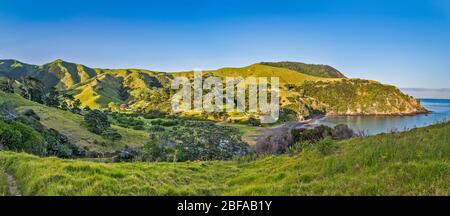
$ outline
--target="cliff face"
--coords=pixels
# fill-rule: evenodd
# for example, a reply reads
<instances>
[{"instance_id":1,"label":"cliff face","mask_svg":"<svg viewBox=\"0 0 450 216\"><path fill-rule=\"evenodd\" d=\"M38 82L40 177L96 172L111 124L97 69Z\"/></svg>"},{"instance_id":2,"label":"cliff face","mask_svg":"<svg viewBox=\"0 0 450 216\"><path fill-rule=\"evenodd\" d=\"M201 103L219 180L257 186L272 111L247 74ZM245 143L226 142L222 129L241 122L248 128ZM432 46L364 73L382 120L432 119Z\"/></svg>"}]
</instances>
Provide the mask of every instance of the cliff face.
<instances>
[{"instance_id":1,"label":"cliff face","mask_svg":"<svg viewBox=\"0 0 450 216\"><path fill-rule=\"evenodd\" d=\"M408 115L429 112L416 99L403 93L397 88L393 86L383 84L373 81L357 79L344 79L340 80L330 81L307 82L297 89L301 95L314 98L326 105L326 113L329 115Z\"/></svg>"}]
</instances>

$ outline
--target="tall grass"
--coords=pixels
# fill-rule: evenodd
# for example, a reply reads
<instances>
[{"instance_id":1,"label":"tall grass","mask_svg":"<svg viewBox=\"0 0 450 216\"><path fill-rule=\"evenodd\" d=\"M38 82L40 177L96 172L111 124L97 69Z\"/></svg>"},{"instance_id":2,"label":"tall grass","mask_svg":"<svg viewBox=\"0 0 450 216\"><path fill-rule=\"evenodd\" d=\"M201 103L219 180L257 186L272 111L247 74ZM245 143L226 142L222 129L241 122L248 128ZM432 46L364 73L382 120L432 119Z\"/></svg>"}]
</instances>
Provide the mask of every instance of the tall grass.
<instances>
[{"instance_id":1,"label":"tall grass","mask_svg":"<svg viewBox=\"0 0 450 216\"><path fill-rule=\"evenodd\" d=\"M7 182L7 178L5 174L5 170L2 168L0 168L0 196L3 196L8 195L9 191L8 183Z\"/></svg>"},{"instance_id":2,"label":"tall grass","mask_svg":"<svg viewBox=\"0 0 450 216\"><path fill-rule=\"evenodd\" d=\"M22 193L28 195L450 195L450 123L446 123L401 133L385 134L369 137L364 137L333 143L326 143L322 146L312 146L304 148L292 155L254 157L231 161L221 161L169 163L117 163L111 164L49 158L40 158L21 153L0 152L0 167L7 169L15 176Z\"/></svg>"}]
</instances>

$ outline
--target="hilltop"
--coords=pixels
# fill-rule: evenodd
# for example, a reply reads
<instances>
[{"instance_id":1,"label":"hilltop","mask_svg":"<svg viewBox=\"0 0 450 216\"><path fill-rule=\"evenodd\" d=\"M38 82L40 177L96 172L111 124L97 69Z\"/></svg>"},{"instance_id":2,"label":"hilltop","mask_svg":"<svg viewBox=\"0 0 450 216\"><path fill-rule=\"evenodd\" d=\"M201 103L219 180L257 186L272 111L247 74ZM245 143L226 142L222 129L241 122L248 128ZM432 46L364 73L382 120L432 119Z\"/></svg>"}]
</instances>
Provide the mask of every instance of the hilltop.
<instances>
[{"instance_id":1,"label":"hilltop","mask_svg":"<svg viewBox=\"0 0 450 216\"><path fill-rule=\"evenodd\" d=\"M299 62L281 61L283 62L262 62L259 64L266 65L276 67L284 68L296 71L300 73L301 73L313 76L327 78L346 78L341 72L334 68L328 65L308 64L307 64Z\"/></svg>"}]
</instances>

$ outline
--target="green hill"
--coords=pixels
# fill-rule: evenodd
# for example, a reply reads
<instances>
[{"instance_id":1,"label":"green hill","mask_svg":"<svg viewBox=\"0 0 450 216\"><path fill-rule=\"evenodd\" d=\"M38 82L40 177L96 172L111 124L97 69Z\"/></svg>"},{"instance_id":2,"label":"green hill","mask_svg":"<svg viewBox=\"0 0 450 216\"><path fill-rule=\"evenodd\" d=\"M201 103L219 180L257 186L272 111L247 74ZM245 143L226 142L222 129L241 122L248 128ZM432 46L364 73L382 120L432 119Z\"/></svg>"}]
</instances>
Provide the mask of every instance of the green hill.
<instances>
[{"instance_id":1,"label":"green hill","mask_svg":"<svg viewBox=\"0 0 450 216\"><path fill-rule=\"evenodd\" d=\"M0 75L6 76L15 79L17 79L23 76L30 76L38 79L48 88L52 87L56 87L60 89L66 89L76 84L84 81L97 75L96 74L95 70L80 64L71 63L58 59L53 62L40 66L27 64L14 60L0 60Z\"/></svg>"},{"instance_id":2,"label":"green hill","mask_svg":"<svg viewBox=\"0 0 450 216\"><path fill-rule=\"evenodd\" d=\"M446 196L450 194L450 144L450 123L446 123L401 133L384 134L371 137L354 139L331 143L333 151L325 154L316 147L310 147L290 156L268 156L253 160L240 159L233 161L181 162L177 163L100 163L50 158L40 158L22 153L0 152L0 171L6 171L15 177L22 194L27 195L442 195ZM0 175L0 190L6 190L1 185L2 180Z\"/></svg>"},{"instance_id":3,"label":"green hill","mask_svg":"<svg viewBox=\"0 0 450 216\"><path fill-rule=\"evenodd\" d=\"M314 98L326 105L326 113L333 115L395 115L410 114L425 113L428 111L422 107L419 101L410 96L406 95L394 86L382 84L378 82L358 79L344 79L335 81L321 82L307 82L296 89L299 93L305 96Z\"/></svg>"},{"instance_id":4,"label":"green hill","mask_svg":"<svg viewBox=\"0 0 450 216\"><path fill-rule=\"evenodd\" d=\"M279 77L281 85L280 94L281 106L296 113L298 119L308 118L311 113L325 111L330 114L362 114L366 115L387 114L404 114L421 113L426 111L416 100L404 94L396 88L369 81L357 81L353 79L347 79L338 71L330 66L322 65L315 65L293 62L280 62L276 63L264 62L240 68L226 68L204 71L204 76L230 77ZM0 76L6 76L17 79L21 76L32 76L42 81L47 88L56 87L80 100L82 107L88 107L96 109L110 109L114 111L134 111L139 110L145 112L156 111L170 113L170 99L174 91L170 89L170 80L178 76L193 78L193 71L168 73L137 69L93 69L80 64L71 63L59 60L40 66L31 65L12 60L0 60ZM249 118L249 113L235 118Z\"/></svg>"},{"instance_id":5,"label":"green hill","mask_svg":"<svg viewBox=\"0 0 450 216\"><path fill-rule=\"evenodd\" d=\"M45 71L40 74L36 77L42 81L48 86L55 86L61 89L67 89L78 83L83 82L97 75L95 70L80 64L70 63L59 59L52 62L41 66L42 70Z\"/></svg>"},{"instance_id":6,"label":"green hill","mask_svg":"<svg viewBox=\"0 0 450 216\"><path fill-rule=\"evenodd\" d=\"M283 61L281 62L262 62L259 64L266 65L276 67L285 68L291 70L296 71L300 73L309 75L317 77L330 78L346 78L341 72L334 68L330 66L326 65L311 64L307 64L299 62L295 62Z\"/></svg>"},{"instance_id":7,"label":"green hill","mask_svg":"<svg viewBox=\"0 0 450 216\"><path fill-rule=\"evenodd\" d=\"M16 60L0 60L0 75L16 79L20 78L22 76L33 76L38 74L41 70L40 70L39 66L27 64Z\"/></svg>"},{"instance_id":8,"label":"green hill","mask_svg":"<svg viewBox=\"0 0 450 216\"><path fill-rule=\"evenodd\" d=\"M279 77L281 84L301 84L305 81L326 80L323 78L309 75L301 73L288 69L266 65L260 64L255 64L240 68L232 68L232 67L217 69L219 70L210 70L202 72L207 75L211 75L219 77L239 77L239 76L244 78L249 77ZM178 73L173 73L174 76L184 76L193 77L193 72L182 72Z\"/></svg>"}]
</instances>

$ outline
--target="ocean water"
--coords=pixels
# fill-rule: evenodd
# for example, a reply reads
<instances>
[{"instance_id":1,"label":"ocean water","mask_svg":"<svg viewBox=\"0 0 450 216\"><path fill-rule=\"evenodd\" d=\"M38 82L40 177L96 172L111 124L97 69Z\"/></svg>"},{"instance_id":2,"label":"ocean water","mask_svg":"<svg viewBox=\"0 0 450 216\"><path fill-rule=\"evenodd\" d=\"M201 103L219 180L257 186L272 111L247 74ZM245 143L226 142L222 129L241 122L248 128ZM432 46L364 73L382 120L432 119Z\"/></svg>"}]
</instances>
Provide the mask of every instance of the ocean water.
<instances>
[{"instance_id":1,"label":"ocean water","mask_svg":"<svg viewBox=\"0 0 450 216\"><path fill-rule=\"evenodd\" d=\"M321 124L329 126L334 126L338 124L346 124L354 130L354 131L359 132L363 131L366 135L372 135L386 132L403 131L419 127L423 127L442 122L446 122L450 121L450 99L419 99L424 107L431 111L431 113L412 116L350 116L328 117L319 120L314 124Z\"/></svg>"}]
</instances>

